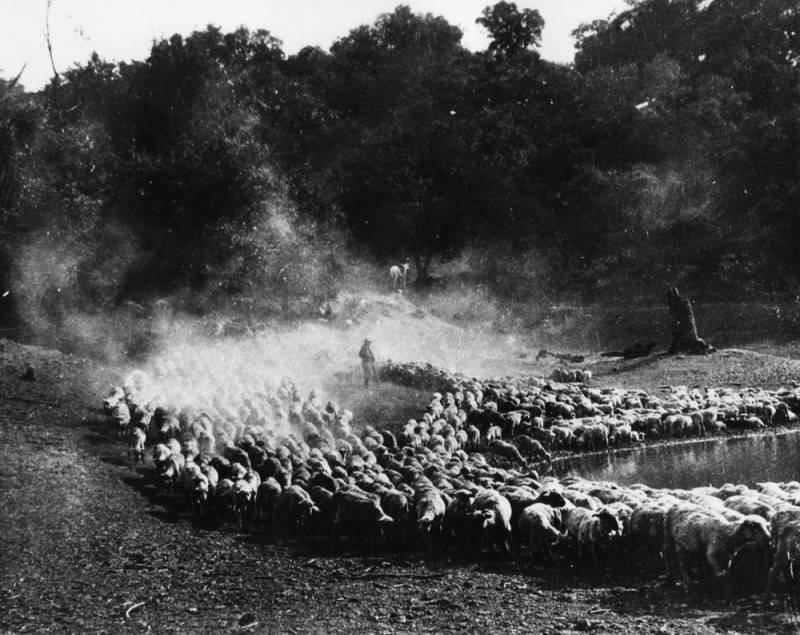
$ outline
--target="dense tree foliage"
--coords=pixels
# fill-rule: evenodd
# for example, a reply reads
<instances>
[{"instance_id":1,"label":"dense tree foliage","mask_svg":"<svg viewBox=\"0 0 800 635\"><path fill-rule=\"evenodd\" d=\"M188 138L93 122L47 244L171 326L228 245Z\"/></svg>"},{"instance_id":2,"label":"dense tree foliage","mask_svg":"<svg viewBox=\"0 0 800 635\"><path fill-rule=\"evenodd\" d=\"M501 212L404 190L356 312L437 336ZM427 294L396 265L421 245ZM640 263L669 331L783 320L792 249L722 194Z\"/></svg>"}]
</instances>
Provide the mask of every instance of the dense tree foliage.
<instances>
[{"instance_id":1,"label":"dense tree foliage","mask_svg":"<svg viewBox=\"0 0 800 635\"><path fill-rule=\"evenodd\" d=\"M519 11L516 4L502 1L492 6L486 7L476 22L486 28L491 38L489 46L489 51L500 57L511 57L532 46L539 46L541 42L541 33L545 22L537 10L527 9Z\"/></svg>"},{"instance_id":2,"label":"dense tree foliage","mask_svg":"<svg viewBox=\"0 0 800 635\"><path fill-rule=\"evenodd\" d=\"M491 38L486 51L472 53L461 46L461 31L439 16L415 14L405 5L345 34L327 52L312 46L286 57L280 41L264 30L223 33L216 27L155 42L147 60L111 65L95 55L37 94L26 93L14 79L0 81L0 264L7 288L44 252L60 263L60 276L42 274L17 293L46 306L55 292L92 306L129 300L146 301L183 287L218 295L301 292L314 299L334 293L343 247L383 262L410 257L421 280L432 272L432 264L468 249L483 255L484 274L497 290L523 295L544 279L552 287L594 294L615 286L640 292L670 284L725 294L755 289L790 290L800 271L794 248L800 238L800 94L800 11L791 0L631 0L627 11L577 28L575 65L559 65L542 60L537 52L544 23L538 12L501 1L475 17ZM549 264L526 277L504 275L532 254Z\"/></svg>"}]
</instances>

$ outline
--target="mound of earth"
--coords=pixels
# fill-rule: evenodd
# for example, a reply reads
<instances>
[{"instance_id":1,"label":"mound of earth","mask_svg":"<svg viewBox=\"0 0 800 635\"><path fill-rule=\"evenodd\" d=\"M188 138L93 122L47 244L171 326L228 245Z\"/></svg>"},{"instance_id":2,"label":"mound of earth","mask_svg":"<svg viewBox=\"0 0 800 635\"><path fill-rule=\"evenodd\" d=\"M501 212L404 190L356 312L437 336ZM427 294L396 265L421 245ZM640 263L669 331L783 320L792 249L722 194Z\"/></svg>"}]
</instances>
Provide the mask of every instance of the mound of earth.
<instances>
[{"instance_id":1,"label":"mound of earth","mask_svg":"<svg viewBox=\"0 0 800 635\"><path fill-rule=\"evenodd\" d=\"M666 385L713 386L747 386L769 388L776 388L790 384L800 378L800 360L768 353L732 348L724 349L708 355L682 355L672 356L657 354L644 358L630 360L598 358L586 366L594 372L594 384L651 390Z\"/></svg>"}]
</instances>

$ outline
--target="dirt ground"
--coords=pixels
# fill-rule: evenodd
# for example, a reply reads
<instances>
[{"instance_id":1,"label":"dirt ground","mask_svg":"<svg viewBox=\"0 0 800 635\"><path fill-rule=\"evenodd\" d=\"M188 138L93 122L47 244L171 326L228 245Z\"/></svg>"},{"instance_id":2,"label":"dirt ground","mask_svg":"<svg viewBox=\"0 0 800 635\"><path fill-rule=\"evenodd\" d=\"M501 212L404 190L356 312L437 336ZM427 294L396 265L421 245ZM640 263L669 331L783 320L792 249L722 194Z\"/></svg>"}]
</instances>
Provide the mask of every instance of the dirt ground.
<instances>
[{"instance_id":1,"label":"dirt ground","mask_svg":"<svg viewBox=\"0 0 800 635\"><path fill-rule=\"evenodd\" d=\"M595 579L563 569L522 572L512 563L422 557L419 552L369 554L356 545L351 553L329 553L324 546L284 542L272 544L229 527L199 527L180 503L152 486L149 469L132 465L98 413L93 410L112 378L110 369L78 357L0 340L0 629L4 632L264 632L287 633L362 632L477 632L518 633L623 632L686 633L725 632L792 632L800 628L800 617L778 601L767 607L756 597L729 602L685 594L632 569L611 578ZM616 363L597 369L603 382L627 385L750 383L770 385L800 377L800 364L778 356L736 351L708 358ZM372 396L351 387L349 396L363 408ZM34 369L34 382L20 379L29 364Z\"/></svg>"}]
</instances>

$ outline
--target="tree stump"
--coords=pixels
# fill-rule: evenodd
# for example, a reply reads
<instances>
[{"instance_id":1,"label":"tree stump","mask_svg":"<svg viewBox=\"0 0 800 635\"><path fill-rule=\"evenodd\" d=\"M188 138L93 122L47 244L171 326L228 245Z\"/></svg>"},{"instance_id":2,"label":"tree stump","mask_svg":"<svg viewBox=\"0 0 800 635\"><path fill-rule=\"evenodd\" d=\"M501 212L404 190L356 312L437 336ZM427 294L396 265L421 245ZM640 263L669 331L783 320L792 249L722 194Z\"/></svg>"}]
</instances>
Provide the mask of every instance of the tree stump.
<instances>
[{"instance_id":1,"label":"tree stump","mask_svg":"<svg viewBox=\"0 0 800 635\"><path fill-rule=\"evenodd\" d=\"M695 319L690 301L687 297L681 296L677 288L671 287L667 294L667 303L672 321L671 332L672 338L668 354L684 353L689 354L706 354L714 351L715 349L698 336Z\"/></svg>"}]
</instances>

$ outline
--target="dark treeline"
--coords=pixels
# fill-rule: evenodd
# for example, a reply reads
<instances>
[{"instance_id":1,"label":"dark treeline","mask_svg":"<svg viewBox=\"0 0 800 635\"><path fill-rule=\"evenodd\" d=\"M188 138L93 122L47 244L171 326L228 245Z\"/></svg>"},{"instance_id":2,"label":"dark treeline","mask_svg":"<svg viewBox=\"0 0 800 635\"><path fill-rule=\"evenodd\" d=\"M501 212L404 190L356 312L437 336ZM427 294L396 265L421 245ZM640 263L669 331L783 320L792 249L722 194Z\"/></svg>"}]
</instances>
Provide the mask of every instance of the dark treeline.
<instances>
[{"instance_id":1,"label":"dark treeline","mask_svg":"<svg viewBox=\"0 0 800 635\"><path fill-rule=\"evenodd\" d=\"M476 17L492 38L486 51L472 53L461 46L461 31L439 16L414 14L405 5L341 37L327 52L310 46L288 57L268 30L224 32L215 27L155 43L147 60L113 65L96 56L55 78L41 93L27 93L15 79L0 81L0 261L6 318L32 302L57 316L62 304L99 308L131 300L142 303L183 290L209 297L257 295L277 307L288 286L314 298L333 293L349 252L383 263L409 257L420 282L435 271L434 265L469 251L476 273L499 294L534 300L535 289L570 290L589 300L624 292L646 294L672 284L719 297L791 290L800 272L798 208L800 10L792 0L637 0L622 14L578 28L576 61L570 66L546 62L537 52L544 23L538 12L501 1Z\"/></svg>"}]
</instances>

